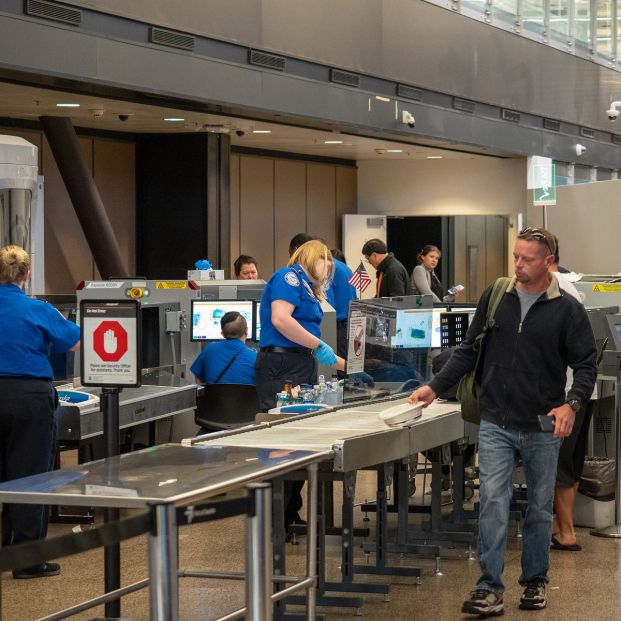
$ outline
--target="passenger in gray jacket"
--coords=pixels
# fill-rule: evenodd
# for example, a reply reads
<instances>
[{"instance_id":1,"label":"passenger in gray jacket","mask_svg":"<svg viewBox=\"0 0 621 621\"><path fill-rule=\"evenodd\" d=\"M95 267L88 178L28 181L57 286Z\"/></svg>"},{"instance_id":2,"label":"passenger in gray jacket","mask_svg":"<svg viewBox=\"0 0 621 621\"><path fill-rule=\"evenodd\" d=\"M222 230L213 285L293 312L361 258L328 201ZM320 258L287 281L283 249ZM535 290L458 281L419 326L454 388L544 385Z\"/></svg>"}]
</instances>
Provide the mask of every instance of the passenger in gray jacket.
<instances>
[{"instance_id":1,"label":"passenger in gray jacket","mask_svg":"<svg viewBox=\"0 0 621 621\"><path fill-rule=\"evenodd\" d=\"M418 264L414 269L411 276L411 288L412 294L419 295L429 294L433 296L433 303L453 303L455 300L455 294L450 294L444 295L444 291L441 283L434 271L438 263L441 256L441 252L438 247L431 245L425 245L417 256Z\"/></svg>"}]
</instances>

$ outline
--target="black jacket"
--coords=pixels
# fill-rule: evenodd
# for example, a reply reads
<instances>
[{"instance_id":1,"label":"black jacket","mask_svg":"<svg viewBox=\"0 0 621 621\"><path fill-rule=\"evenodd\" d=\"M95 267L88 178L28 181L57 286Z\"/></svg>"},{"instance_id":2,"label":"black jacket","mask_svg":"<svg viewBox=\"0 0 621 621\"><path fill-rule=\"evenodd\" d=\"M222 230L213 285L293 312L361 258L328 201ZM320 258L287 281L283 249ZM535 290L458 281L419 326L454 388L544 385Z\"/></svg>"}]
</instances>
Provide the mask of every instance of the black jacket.
<instances>
[{"instance_id":1,"label":"black jacket","mask_svg":"<svg viewBox=\"0 0 621 621\"><path fill-rule=\"evenodd\" d=\"M577 399L584 405L590 398L597 374L595 341L585 308L576 299L560 290L557 278L553 275L548 289L532 306L521 324L520 300L515 290L515 277L496 310L494 327L488 332L482 362L479 368L481 418L505 428L523 431L535 431L539 429L537 415L546 413L570 399ZM476 354L472 348L474 339L484 324L492 287L489 287L481 297L472 323L463 342L440 372L429 384L436 394L442 394L475 366ZM573 385L565 396L566 370L569 365L573 370Z\"/></svg>"},{"instance_id":2,"label":"black jacket","mask_svg":"<svg viewBox=\"0 0 621 621\"><path fill-rule=\"evenodd\" d=\"M391 252L386 257L377 267L377 278L380 279L380 273L383 273L378 297L384 297L405 296L410 294L410 280L408 272L401 262L396 259Z\"/></svg>"}]
</instances>

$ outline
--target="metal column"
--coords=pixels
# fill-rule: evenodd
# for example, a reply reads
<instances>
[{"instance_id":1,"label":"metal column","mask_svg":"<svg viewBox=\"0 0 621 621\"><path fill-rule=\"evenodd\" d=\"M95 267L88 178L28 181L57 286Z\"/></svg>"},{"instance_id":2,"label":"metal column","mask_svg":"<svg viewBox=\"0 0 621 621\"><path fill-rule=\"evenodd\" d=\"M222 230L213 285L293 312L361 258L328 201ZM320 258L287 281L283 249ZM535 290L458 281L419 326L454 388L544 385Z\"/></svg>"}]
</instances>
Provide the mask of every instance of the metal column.
<instances>
[{"instance_id":1,"label":"metal column","mask_svg":"<svg viewBox=\"0 0 621 621\"><path fill-rule=\"evenodd\" d=\"M267 621L271 620L272 606L271 598L273 565L272 561L273 555L271 542L272 521L271 517L272 501L271 484L265 483L247 485L248 492L254 496L254 514L247 519L246 536L246 599L247 613L246 618L250 621Z\"/></svg>"},{"instance_id":2,"label":"metal column","mask_svg":"<svg viewBox=\"0 0 621 621\"><path fill-rule=\"evenodd\" d=\"M150 610L150 621L179 621L179 594L177 530L175 506L170 504L161 504L152 506L153 526L149 538Z\"/></svg>"}]
</instances>

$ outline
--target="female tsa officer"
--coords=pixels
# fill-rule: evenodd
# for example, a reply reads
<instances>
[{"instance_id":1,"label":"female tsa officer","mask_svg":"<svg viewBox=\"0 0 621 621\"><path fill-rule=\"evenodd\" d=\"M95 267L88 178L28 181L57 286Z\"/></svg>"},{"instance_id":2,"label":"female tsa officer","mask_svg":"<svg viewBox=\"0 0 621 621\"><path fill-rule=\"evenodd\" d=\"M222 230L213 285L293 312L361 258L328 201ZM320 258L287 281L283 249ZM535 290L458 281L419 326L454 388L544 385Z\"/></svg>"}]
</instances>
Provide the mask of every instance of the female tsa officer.
<instances>
[{"instance_id":1,"label":"female tsa officer","mask_svg":"<svg viewBox=\"0 0 621 621\"><path fill-rule=\"evenodd\" d=\"M276 394L283 390L285 380L291 380L294 386L301 384L315 384L317 380L317 359L323 364L344 370L345 363L343 359L336 356L332 348L320 339L320 326L323 314L320 303L325 296L323 284L328 274L331 260L330 252L325 244L317 240L311 240L300 246L291 257L287 266L275 272L265 287L260 305L261 325L260 349L255 366L255 378L260 407L265 411L276 406ZM296 512L302 507L302 499L299 492L304 482L285 482L285 524L303 522Z\"/></svg>"},{"instance_id":2,"label":"female tsa officer","mask_svg":"<svg viewBox=\"0 0 621 621\"><path fill-rule=\"evenodd\" d=\"M0 248L0 481L6 481L49 471L53 468L55 443L55 394L52 384L53 375L48 356L52 348L57 352L76 351L79 347L79 327L67 320L54 308L45 302L29 298L22 289L30 274L30 257L19 245ZM48 509L39 505L5 505L2 523L2 546L46 538L48 523ZM49 562L13 572L14 578L33 578L57 575L61 572L58 564Z\"/></svg>"}]
</instances>

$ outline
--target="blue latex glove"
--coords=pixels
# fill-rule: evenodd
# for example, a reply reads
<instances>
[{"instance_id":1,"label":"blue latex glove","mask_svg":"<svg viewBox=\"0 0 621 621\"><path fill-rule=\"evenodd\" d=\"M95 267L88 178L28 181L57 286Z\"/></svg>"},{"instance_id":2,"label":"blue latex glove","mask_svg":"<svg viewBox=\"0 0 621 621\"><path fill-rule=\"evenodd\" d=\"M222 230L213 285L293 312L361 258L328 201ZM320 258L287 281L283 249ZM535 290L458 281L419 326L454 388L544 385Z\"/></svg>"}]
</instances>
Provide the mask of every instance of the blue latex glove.
<instances>
[{"instance_id":1,"label":"blue latex glove","mask_svg":"<svg viewBox=\"0 0 621 621\"><path fill-rule=\"evenodd\" d=\"M351 380L354 384L365 384L372 388L374 385L374 380L372 376L365 372L357 372L359 373L350 374L347 379Z\"/></svg>"},{"instance_id":2,"label":"blue latex glove","mask_svg":"<svg viewBox=\"0 0 621 621\"><path fill-rule=\"evenodd\" d=\"M209 270L212 268L212 264L207 260L203 259L201 260L196 260L195 265L196 269L201 270Z\"/></svg>"},{"instance_id":3,"label":"blue latex glove","mask_svg":"<svg viewBox=\"0 0 621 621\"><path fill-rule=\"evenodd\" d=\"M318 347L314 351L318 361L322 364L328 366L335 366L337 362L336 356L333 349L326 343L320 340Z\"/></svg>"}]
</instances>

